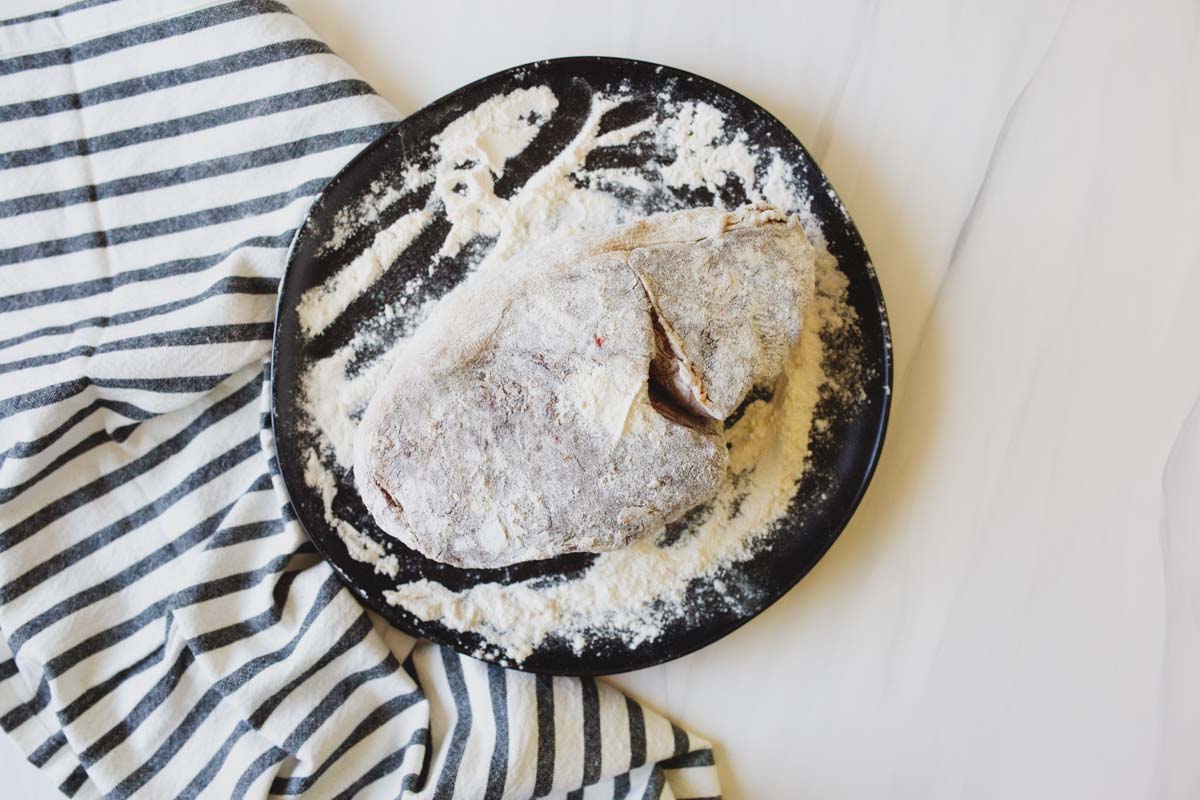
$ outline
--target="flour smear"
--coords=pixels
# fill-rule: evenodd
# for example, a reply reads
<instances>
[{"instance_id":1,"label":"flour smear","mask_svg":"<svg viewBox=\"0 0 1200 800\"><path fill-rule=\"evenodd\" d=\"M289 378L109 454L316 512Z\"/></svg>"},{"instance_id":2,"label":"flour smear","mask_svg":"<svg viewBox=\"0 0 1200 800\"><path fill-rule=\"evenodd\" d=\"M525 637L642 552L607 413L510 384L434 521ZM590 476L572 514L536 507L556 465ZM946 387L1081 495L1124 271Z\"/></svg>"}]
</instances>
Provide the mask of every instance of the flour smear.
<instances>
[{"instance_id":1,"label":"flour smear","mask_svg":"<svg viewBox=\"0 0 1200 800\"><path fill-rule=\"evenodd\" d=\"M298 309L304 336L317 336L397 262L414 239L440 216L450 227L429 270L416 274L378 316L333 355L310 364L302 381L302 404L315 443L308 455L304 479L322 499L325 519L344 541L351 556L394 578L395 556L333 512L336 491L352 491L353 436L357 422L393 358L402 357L405 336L415 330L434 301L419 302L425 274L433 274L438 259L470 254L476 271L502 269L513 255L550 237L608 228L651 213L688 207L687 193L705 192L718 202L732 180L748 201L764 201L799 216L817 251L817 296L806 312L804 331L770 399L755 399L729 429L730 467L715 500L688 516L687 523L621 550L599 554L579 577L478 585L459 592L431 580L400 582L384 592L386 601L418 617L480 636L485 644L476 655L513 662L524 661L546 640L559 639L580 652L595 638L616 638L631 647L659 638L669 621L695 612L688 604L689 585L701 579L731 604L744 595L726 586L729 568L770 546L776 522L786 513L808 464L810 435L829 424L816 416L819 399L830 392L854 396L860 375L826 375L825 340L857 322L845 301L846 282L788 165L774 148L756 148L742 132L727 130L725 114L707 103L661 100L643 117L607 130L604 116L631 100L619 95L594 94L587 117L572 138L512 196L498 196L495 185L560 107L550 88L541 86L496 95L458 117L433 138L433 150L411 164L399 165L395 181L376 186L364 203L339 218L326 248L337 249L402 197L432 183L428 203L381 230L362 252L348 254L344 268L303 296ZM653 154L634 167L589 167L588 156L601 147Z\"/></svg>"}]
</instances>

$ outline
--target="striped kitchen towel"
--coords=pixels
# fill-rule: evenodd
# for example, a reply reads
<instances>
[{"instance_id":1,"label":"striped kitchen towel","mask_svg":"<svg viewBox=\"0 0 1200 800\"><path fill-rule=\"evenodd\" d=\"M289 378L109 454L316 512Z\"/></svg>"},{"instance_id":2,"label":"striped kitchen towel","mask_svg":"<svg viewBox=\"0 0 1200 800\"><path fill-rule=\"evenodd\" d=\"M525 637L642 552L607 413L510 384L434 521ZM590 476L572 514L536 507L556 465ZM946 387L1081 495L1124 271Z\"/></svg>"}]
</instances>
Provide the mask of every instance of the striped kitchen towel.
<instances>
[{"instance_id":1,"label":"striped kitchen towel","mask_svg":"<svg viewBox=\"0 0 1200 800\"><path fill-rule=\"evenodd\" d=\"M154 0L83 0L0 22L0 631L0 725L68 797L244 797L251 796L497 798L706 797L719 793L709 745L599 682L509 672L405 636L364 610L308 545L278 487L265 397L274 297L292 235L316 193L345 161L388 128L398 115L280 3L264 0L206 3Z\"/></svg>"}]
</instances>

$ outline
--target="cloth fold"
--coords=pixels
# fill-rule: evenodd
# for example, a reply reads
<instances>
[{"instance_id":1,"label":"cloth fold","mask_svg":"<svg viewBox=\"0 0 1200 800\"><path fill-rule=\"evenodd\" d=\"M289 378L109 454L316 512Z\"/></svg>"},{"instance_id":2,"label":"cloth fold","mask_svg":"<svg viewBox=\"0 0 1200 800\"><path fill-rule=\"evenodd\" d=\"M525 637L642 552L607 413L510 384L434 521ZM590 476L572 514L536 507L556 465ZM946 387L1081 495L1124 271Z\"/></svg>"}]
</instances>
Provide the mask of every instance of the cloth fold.
<instances>
[{"instance_id":1,"label":"cloth fold","mask_svg":"<svg viewBox=\"0 0 1200 800\"><path fill-rule=\"evenodd\" d=\"M714 798L719 792L710 745L598 681L511 672L408 637L361 607L308 543L283 498L268 415L268 354L275 296L290 240L313 198L345 162L397 120L399 115L280 3L263 0L210 3L125 0L85 0L0 21L0 663L0 725L67 796L78 797L348 797L517 798Z\"/></svg>"}]
</instances>

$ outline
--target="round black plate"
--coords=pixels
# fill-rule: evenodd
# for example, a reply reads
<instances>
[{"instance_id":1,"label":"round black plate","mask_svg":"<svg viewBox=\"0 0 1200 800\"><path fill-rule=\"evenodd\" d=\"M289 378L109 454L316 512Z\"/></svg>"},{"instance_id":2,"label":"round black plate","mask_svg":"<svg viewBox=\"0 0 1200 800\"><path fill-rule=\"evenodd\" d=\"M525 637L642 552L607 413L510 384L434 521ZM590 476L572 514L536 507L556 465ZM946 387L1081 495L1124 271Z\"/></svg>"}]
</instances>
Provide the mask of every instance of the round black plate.
<instances>
[{"instance_id":1,"label":"round black plate","mask_svg":"<svg viewBox=\"0 0 1200 800\"><path fill-rule=\"evenodd\" d=\"M305 456L313 441L297 427L300 379L308 362L330 355L379 312L413 274L424 273L449 226L437 216L397 262L327 330L307 343L301 337L296 307L301 294L322 282L368 244L378 230L427 202L429 189L405 196L338 250L323 253L338 211L366 198L377 179L396 179L402 166L430 151L430 139L456 117L496 94L524 87L550 86L560 106L526 150L510 162L497 193L515 190L571 138L587 113L592 91L617 91L649 104L664 89L676 101L705 101L727 114L727 129L744 131L751 146L774 148L793 169L799 189L811 197L810 207L849 282L848 300L858 314L860 328L851 351L861 360L863 398L851 405L825 395L816 411L832 423L811 441L811 464L768 550L734 567L724 578L723 596L704 581L693 582L688 597L697 611L670 623L659 638L632 649L617 639L592 637L580 654L563 641L547 640L524 662L513 665L489 647L481 657L529 671L563 674L608 674L650 666L690 653L732 632L782 596L812 568L844 528L868 485L883 442L890 402L891 346L882 296L862 240L828 182L798 140L773 116L740 94L704 78L656 64L613 58L569 58L538 62L492 75L455 91L415 113L362 152L336 176L315 203L294 241L279 297L272 362L272 416L281 471L294 511L310 538L351 589L364 602L402 630L470 654L480 650L482 639L416 618L383 600L382 592L397 582L376 574L370 566L351 559L335 531L325 522L321 500L303 481ZM340 480L333 510L399 556L401 582L426 577L457 590L484 581L511 582L544 575L578 574L593 557L573 555L496 570L463 570L428 561L376 529L347 477ZM470 265L470 253L442 265L422 289L426 296L441 296L463 278ZM677 207L711 205L716 198L703 189L673 195ZM745 201L738 181L729 180L719 198L730 208Z\"/></svg>"}]
</instances>

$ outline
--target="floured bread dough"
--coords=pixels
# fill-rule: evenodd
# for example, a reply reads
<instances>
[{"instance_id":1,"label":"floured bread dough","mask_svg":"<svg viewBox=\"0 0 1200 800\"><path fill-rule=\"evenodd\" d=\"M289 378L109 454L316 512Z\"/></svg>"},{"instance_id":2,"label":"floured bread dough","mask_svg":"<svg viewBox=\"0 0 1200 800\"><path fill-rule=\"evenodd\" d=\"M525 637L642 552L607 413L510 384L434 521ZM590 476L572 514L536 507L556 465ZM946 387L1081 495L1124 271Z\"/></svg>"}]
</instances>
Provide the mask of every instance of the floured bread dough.
<instances>
[{"instance_id":1,"label":"floured bread dough","mask_svg":"<svg viewBox=\"0 0 1200 800\"><path fill-rule=\"evenodd\" d=\"M773 383L799 334L804 308L813 291L813 252L798 223L763 205L730 212L702 209L650 217L607 235L560 241L497 268L477 273L444 298L404 348L362 419L355 439L355 477L361 496L380 527L429 558L463 567L495 567L572 552L612 550L654 531L714 495L728 462L722 420L736 409L753 386Z\"/></svg>"}]
</instances>

